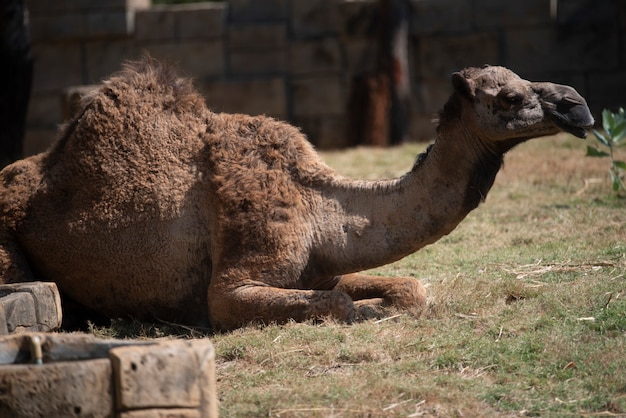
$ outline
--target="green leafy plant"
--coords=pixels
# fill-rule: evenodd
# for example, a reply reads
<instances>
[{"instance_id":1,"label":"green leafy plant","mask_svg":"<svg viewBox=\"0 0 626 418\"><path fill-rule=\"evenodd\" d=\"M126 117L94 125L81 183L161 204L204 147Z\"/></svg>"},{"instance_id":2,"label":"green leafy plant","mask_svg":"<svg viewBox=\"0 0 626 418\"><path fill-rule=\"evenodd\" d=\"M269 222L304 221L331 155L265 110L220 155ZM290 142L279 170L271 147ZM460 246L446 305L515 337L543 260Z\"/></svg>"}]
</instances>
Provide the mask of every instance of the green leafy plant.
<instances>
[{"instance_id":1,"label":"green leafy plant","mask_svg":"<svg viewBox=\"0 0 626 418\"><path fill-rule=\"evenodd\" d=\"M611 161L609 172L611 178L613 191L618 194L621 192L626 191L626 187L622 178L622 173L626 168L626 162L615 159L615 149L626 145L626 113L624 108L620 108L618 112L614 113L605 108L602 113L602 125L604 133L594 129L593 133L602 148L587 145L587 156L596 157L610 157Z\"/></svg>"}]
</instances>

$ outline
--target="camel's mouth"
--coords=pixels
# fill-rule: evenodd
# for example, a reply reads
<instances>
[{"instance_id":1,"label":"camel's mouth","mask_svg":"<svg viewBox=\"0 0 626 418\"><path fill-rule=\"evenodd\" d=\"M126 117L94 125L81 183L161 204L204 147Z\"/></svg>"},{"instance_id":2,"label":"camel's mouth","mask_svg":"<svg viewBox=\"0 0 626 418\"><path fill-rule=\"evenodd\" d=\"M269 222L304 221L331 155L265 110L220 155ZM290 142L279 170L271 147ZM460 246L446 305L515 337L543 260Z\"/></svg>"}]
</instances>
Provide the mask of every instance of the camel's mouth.
<instances>
[{"instance_id":1,"label":"camel's mouth","mask_svg":"<svg viewBox=\"0 0 626 418\"><path fill-rule=\"evenodd\" d=\"M548 83L536 83L535 90L540 94L543 109L549 116L552 121L561 129L571 134L580 138L586 138L587 134L586 130L592 128L594 124L594 119L584 98L577 93L572 87Z\"/></svg>"},{"instance_id":2,"label":"camel's mouth","mask_svg":"<svg viewBox=\"0 0 626 418\"><path fill-rule=\"evenodd\" d=\"M577 95L573 97L566 94L558 101L554 103L549 103L553 106L545 106L554 123L561 129L573 135L584 139L587 135L586 129L592 128L594 124L594 119L585 101L582 97Z\"/></svg>"},{"instance_id":3,"label":"camel's mouth","mask_svg":"<svg viewBox=\"0 0 626 418\"><path fill-rule=\"evenodd\" d=\"M561 129L579 138L584 139L587 137L587 133L586 129L592 128L593 124L589 126L583 127L573 126L562 122L557 119L554 119L555 124Z\"/></svg>"}]
</instances>

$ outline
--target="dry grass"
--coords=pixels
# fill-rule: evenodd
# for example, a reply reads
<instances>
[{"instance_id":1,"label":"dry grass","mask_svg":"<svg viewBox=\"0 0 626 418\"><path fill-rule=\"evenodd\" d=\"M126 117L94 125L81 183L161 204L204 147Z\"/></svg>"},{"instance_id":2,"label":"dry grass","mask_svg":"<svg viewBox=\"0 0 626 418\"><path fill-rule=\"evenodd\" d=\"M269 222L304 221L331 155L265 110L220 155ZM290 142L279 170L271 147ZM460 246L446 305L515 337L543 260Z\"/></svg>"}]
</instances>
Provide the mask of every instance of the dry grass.
<instances>
[{"instance_id":1,"label":"dry grass","mask_svg":"<svg viewBox=\"0 0 626 418\"><path fill-rule=\"evenodd\" d=\"M218 389L222 416L322 417L385 416L625 416L626 408L626 201L612 197L607 173L608 161L584 157L584 143L566 135L526 143L510 154L486 203L473 213L448 237L396 263L370 271L374 274L406 275L421 278L429 290L430 307L421 319L391 312L385 320L363 322L347 326L330 322L246 328L227 334L212 336L217 352ZM348 176L363 178L395 177L407 171L423 145L411 144L391 149L360 149L322 154L326 161ZM136 335L153 336L176 331L184 337L200 336L199 332L143 324ZM128 333L128 324L116 324L105 333Z\"/></svg>"}]
</instances>

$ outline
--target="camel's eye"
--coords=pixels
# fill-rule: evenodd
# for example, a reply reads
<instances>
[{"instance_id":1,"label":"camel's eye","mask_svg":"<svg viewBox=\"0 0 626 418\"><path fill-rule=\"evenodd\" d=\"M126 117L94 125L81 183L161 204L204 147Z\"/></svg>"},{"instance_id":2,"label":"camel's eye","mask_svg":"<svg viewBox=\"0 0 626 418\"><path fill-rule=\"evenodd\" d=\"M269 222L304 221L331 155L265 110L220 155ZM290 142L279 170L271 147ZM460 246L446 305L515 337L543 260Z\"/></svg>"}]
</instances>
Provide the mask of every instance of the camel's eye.
<instances>
[{"instance_id":1,"label":"camel's eye","mask_svg":"<svg viewBox=\"0 0 626 418\"><path fill-rule=\"evenodd\" d=\"M500 94L500 97L503 101L512 106L516 106L522 104L523 100L523 96L514 92L507 92L505 93Z\"/></svg>"}]
</instances>

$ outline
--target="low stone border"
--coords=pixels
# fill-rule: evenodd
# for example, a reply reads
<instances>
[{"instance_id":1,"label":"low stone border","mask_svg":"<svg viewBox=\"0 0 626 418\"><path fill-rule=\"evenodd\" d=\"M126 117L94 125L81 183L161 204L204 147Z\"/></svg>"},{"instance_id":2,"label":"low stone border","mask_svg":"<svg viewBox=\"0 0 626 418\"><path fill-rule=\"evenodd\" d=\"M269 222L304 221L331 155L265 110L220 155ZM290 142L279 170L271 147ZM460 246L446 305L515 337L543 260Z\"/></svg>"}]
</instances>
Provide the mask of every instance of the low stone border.
<instances>
[{"instance_id":1,"label":"low stone border","mask_svg":"<svg viewBox=\"0 0 626 418\"><path fill-rule=\"evenodd\" d=\"M0 335L31 331L53 331L60 328L62 319L62 312L60 296L56 284L49 282L26 282L0 285Z\"/></svg>"},{"instance_id":2,"label":"low stone border","mask_svg":"<svg viewBox=\"0 0 626 418\"><path fill-rule=\"evenodd\" d=\"M23 417L43 416L50 417L117 417L121 418L168 417L193 418L218 417L213 346L209 339L141 341L125 340L104 340L82 334L24 333L0 337L0 416Z\"/></svg>"}]
</instances>

